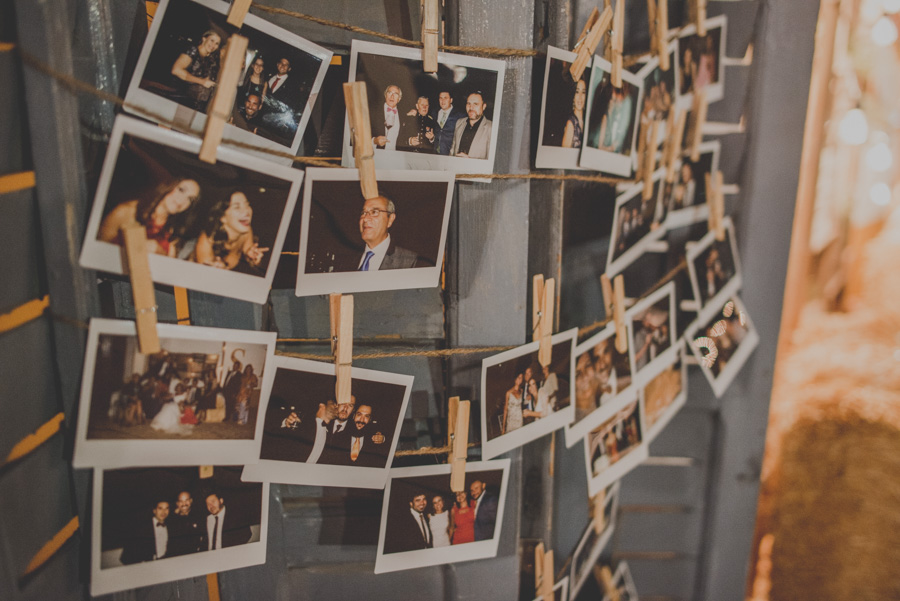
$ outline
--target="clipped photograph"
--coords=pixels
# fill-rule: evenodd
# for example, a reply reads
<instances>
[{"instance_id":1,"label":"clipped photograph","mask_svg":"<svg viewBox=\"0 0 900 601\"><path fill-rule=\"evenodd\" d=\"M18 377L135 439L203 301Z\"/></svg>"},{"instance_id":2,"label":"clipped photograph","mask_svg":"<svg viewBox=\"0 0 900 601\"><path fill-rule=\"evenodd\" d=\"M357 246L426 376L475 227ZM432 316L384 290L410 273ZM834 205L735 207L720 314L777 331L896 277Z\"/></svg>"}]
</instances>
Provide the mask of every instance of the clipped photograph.
<instances>
[{"instance_id":1,"label":"clipped photograph","mask_svg":"<svg viewBox=\"0 0 900 601\"><path fill-rule=\"evenodd\" d=\"M302 296L321 294L436 287L440 281L455 181L450 172L385 170L377 172L378 196L366 200L362 195L357 169L325 169L307 168L303 200L296 294Z\"/></svg>"},{"instance_id":2,"label":"clipped photograph","mask_svg":"<svg viewBox=\"0 0 900 601\"><path fill-rule=\"evenodd\" d=\"M243 480L318 486L343 486L357 488L383 488L386 481L413 383L413 376L381 372L353 367L351 373L351 403L335 403L335 366L329 363L278 356L274 360L275 372L270 399L265 416L259 462L244 468Z\"/></svg>"},{"instance_id":3,"label":"clipped photograph","mask_svg":"<svg viewBox=\"0 0 900 601\"><path fill-rule=\"evenodd\" d=\"M614 601L615 598L619 601L638 601L638 594L628 566L626 562L622 561L618 563L613 575L613 582L617 593L615 597L608 593L604 596L602 601Z\"/></svg>"},{"instance_id":4,"label":"clipped photograph","mask_svg":"<svg viewBox=\"0 0 900 601\"><path fill-rule=\"evenodd\" d=\"M684 354L683 339L678 340L678 358L675 363L663 370L648 382L641 391L645 412L646 439L648 443L652 442L684 405L687 398L687 372L686 365L683 359Z\"/></svg>"},{"instance_id":5,"label":"clipped photograph","mask_svg":"<svg viewBox=\"0 0 900 601\"><path fill-rule=\"evenodd\" d=\"M648 445L645 439L645 430L642 404L640 399L634 399L613 416L588 434L584 441L589 497L598 494L648 458Z\"/></svg>"},{"instance_id":6,"label":"clipped photograph","mask_svg":"<svg viewBox=\"0 0 900 601\"><path fill-rule=\"evenodd\" d=\"M571 423L575 413L571 397L571 385L575 378L573 359L578 330L573 329L552 336L552 359L547 367L538 362L539 342L533 342L484 359L482 363L481 391L482 405L481 418L482 456L487 459L516 448Z\"/></svg>"},{"instance_id":7,"label":"clipped photograph","mask_svg":"<svg viewBox=\"0 0 900 601\"><path fill-rule=\"evenodd\" d=\"M695 309L699 314L700 321L706 320L709 315L717 313L727 300L741 288L742 282L735 235L733 223L729 217L724 217L723 222L725 237L723 241L716 240L715 232L710 231L697 242L687 245L686 250L687 264L695 301Z\"/></svg>"},{"instance_id":8,"label":"clipped photograph","mask_svg":"<svg viewBox=\"0 0 900 601\"><path fill-rule=\"evenodd\" d=\"M91 595L95 596L265 563L268 521L269 484L245 483L240 481L241 466L207 466L159 467L95 470L93 479L91 555Z\"/></svg>"},{"instance_id":9,"label":"clipped photograph","mask_svg":"<svg viewBox=\"0 0 900 601\"><path fill-rule=\"evenodd\" d=\"M570 71L571 63L578 57L576 53L549 46L547 50L547 57L544 77L543 98L536 159L535 164L536 168L579 169L579 158L584 138L588 80L592 71L589 63L578 81L573 80Z\"/></svg>"},{"instance_id":10,"label":"clipped photograph","mask_svg":"<svg viewBox=\"0 0 900 601\"><path fill-rule=\"evenodd\" d=\"M575 350L575 419L565 426L566 446L571 447L583 439L589 432L618 411L627 402L636 398L636 391L631 385L631 367L628 353L619 353L615 346L615 323L610 323L604 329L578 345Z\"/></svg>"},{"instance_id":11,"label":"clipped photograph","mask_svg":"<svg viewBox=\"0 0 900 601\"><path fill-rule=\"evenodd\" d=\"M670 113L677 106L680 95L680 80L678 66L678 44L676 39L669 43L669 70L663 71L659 65L659 59L655 54L634 65L628 69L635 73L643 81L642 92L642 100L640 116L640 124L641 128L647 128L655 121L661 121L664 127ZM665 139L664 130L660 130L657 140L657 145L662 145ZM643 129L648 132L647 137L649 137L649 129Z\"/></svg>"},{"instance_id":12,"label":"clipped photograph","mask_svg":"<svg viewBox=\"0 0 900 601\"><path fill-rule=\"evenodd\" d=\"M673 181L665 180L661 190L661 203L668 208L667 228L676 228L689 226L695 223L707 220L709 214L706 199L706 175L718 171L718 160L720 152L720 142L716 140L699 144L699 159L695 162L687 155L683 156L676 165Z\"/></svg>"},{"instance_id":13,"label":"clipped photograph","mask_svg":"<svg viewBox=\"0 0 900 601\"><path fill-rule=\"evenodd\" d=\"M706 36L697 36L695 24L691 23L681 29L679 40L678 68L680 73L680 106L690 109L695 91L705 89L708 103L712 103L724 99L724 79L725 73L723 57L725 57L727 16L722 15L706 19Z\"/></svg>"},{"instance_id":14,"label":"clipped photograph","mask_svg":"<svg viewBox=\"0 0 900 601\"><path fill-rule=\"evenodd\" d=\"M633 158L640 118L643 82L638 75L622 70L622 88L616 88L611 82L611 63L595 55L593 62L588 90L587 113L585 120L585 137L579 163L581 167L625 177L631 176L633 168Z\"/></svg>"},{"instance_id":15,"label":"clipped photograph","mask_svg":"<svg viewBox=\"0 0 900 601\"><path fill-rule=\"evenodd\" d=\"M421 49L403 47L353 40L349 68L349 82L365 81L373 140L375 166L380 169L412 169L441 170L462 173L492 173L498 135L496 124L500 119L505 63L500 60L438 52L438 71L434 74L424 72ZM349 126L345 122L342 164L346 167L355 166Z\"/></svg>"},{"instance_id":16,"label":"clipped photograph","mask_svg":"<svg viewBox=\"0 0 900 601\"><path fill-rule=\"evenodd\" d=\"M643 298L626 311L625 320L629 338L629 351L634 381L639 386L643 386L664 369L676 361L678 349L676 343L675 328L675 287L673 282L669 282L658 290Z\"/></svg>"},{"instance_id":17,"label":"clipped photograph","mask_svg":"<svg viewBox=\"0 0 900 601\"><path fill-rule=\"evenodd\" d=\"M690 330L686 335L686 340L717 397L721 396L731 383L759 342L758 334L741 300L736 295L721 305L718 311L710 317L697 322L703 326Z\"/></svg>"},{"instance_id":18,"label":"clipped photograph","mask_svg":"<svg viewBox=\"0 0 900 601\"><path fill-rule=\"evenodd\" d=\"M86 231L79 262L82 266L118 274L127 273L123 227L137 224L144 227L147 239L147 253L153 281L262 304L267 300L304 172L278 165L220 146L215 165L198 160L201 140L128 117L119 116L114 125Z\"/></svg>"},{"instance_id":19,"label":"clipped photograph","mask_svg":"<svg viewBox=\"0 0 900 601\"><path fill-rule=\"evenodd\" d=\"M660 200L659 190L662 185L666 169L660 168L651 176L654 189L649 199L645 200L643 196L644 181L632 185L617 197L613 217L613 226L609 251L607 255L606 273L611 277L620 272L644 253L651 244L663 237L666 231L667 208Z\"/></svg>"},{"instance_id":20,"label":"clipped photograph","mask_svg":"<svg viewBox=\"0 0 900 601\"><path fill-rule=\"evenodd\" d=\"M570 598L573 599L577 596L587 579L591 577L593 568L597 563L604 549L611 539L615 526L616 513L618 506L620 484L616 481L603 491L603 512L602 527L598 527L592 520L585 530L572 556L569 580L571 588Z\"/></svg>"},{"instance_id":21,"label":"clipped photograph","mask_svg":"<svg viewBox=\"0 0 900 601\"><path fill-rule=\"evenodd\" d=\"M505 505L509 465L509 458L485 462L467 462L464 490L455 492L450 487L450 465L435 465L392 469L385 489L375 569L376 574L428 566L495 557L497 553Z\"/></svg>"},{"instance_id":22,"label":"clipped photograph","mask_svg":"<svg viewBox=\"0 0 900 601\"><path fill-rule=\"evenodd\" d=\"M253 463L257 460L262 431L262 422L271 389L276 333L165 324L157 325L161 351L150 355L140 352L134 321L91 319L83 372L73 465L77 467L110 467L228 463L233 464Z\"/></svg>"}]
</instances>

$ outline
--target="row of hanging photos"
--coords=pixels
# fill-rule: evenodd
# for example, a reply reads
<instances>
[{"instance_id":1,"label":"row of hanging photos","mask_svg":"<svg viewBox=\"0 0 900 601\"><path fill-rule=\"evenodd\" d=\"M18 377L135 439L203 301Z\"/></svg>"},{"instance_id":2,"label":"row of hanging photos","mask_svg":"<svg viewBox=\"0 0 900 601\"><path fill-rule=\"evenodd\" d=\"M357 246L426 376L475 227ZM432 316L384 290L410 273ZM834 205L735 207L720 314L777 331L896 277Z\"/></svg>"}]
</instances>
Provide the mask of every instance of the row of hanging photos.
<instances>
[{"instance_id":1,"label":"row of hanging photos","mask_svg":"<svg viewBox=\"0 0 900 601\"><path fill-rule=\"evenodd\" d=\"M136 223L122 228L136 317L136 329L141 354L152 354L160 351L154 288L146 248L146 230ZM200 160L213 164L233 104L248 39L236 33L229 37L220 77L206 123L199 155ZM621 87L622 57L624 25L624 1L617 2L614 10L606 0L602 14L595 6L574 47L577 57L570 68L573 79L579 79L603 37L610 32L606 55L612 66L611 80L615 87ZM354 145L355 165L359 172L362 195L367 199L378 195L370 121L364 82L343 83L344 94ZM336 371L335 393L338 404L350 402L353 308L353 296L332 293L329 302L332 349ZM450 400L448 424L452 491L463 491L468 441L469 403L453 396ZM540 342L539 360L542 365L550 364L555 282L536 275L533 282L533 339ZM440 24L438 0L423 0L421 34L425 72L436 72ZM669 70L669 58L667 50L668 16L666 0L648 0L651 35L651 51L659 57L661 70ZM624 287L621 274L616 277L614 288L605 274L602 283L607 315L612 315L616 326L616 347L621 354L627 351L624 317ZM674 179L674 168L686 127L686 112L672 112L666 125L666 141L663 152L667 182ZM651 178L655 168L659 121L654 121L649 132L643 132L640 137L638 174L643 181L645 198L652 193ZM724 199L722 174L706 174L707 201L709 205L709 226L719 240L724 240ZM701 90L694 98L690 151L693 160L697 160L707 105L705 93ZM230 24L240 29L252 0L233 0L227 19ZM690 0L698 34L705 35L706 0Z\"/></svg>"}]
</instances>

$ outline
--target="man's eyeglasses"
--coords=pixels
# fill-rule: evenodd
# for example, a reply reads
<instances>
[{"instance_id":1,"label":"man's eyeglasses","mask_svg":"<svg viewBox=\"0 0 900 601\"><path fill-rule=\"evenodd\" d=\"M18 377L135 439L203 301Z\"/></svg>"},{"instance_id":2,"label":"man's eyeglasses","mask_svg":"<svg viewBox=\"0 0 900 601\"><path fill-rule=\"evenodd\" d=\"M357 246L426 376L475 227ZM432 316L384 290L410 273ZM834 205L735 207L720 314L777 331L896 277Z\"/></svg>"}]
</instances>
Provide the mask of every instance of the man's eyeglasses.
<instances>
[{"instance_id":1,"label":"man's eyeglasses","mask_svg":"<svg viewBox=\"0 0 900 601\"><path fill-rule=\"evenodd\" d=\"M386 210L376 208L368 210L363 210L360 215L360 220L367 217L378 218L381 213L384 213L389 215L394 213L393 212Z\"/></svg>"}]
</instances>

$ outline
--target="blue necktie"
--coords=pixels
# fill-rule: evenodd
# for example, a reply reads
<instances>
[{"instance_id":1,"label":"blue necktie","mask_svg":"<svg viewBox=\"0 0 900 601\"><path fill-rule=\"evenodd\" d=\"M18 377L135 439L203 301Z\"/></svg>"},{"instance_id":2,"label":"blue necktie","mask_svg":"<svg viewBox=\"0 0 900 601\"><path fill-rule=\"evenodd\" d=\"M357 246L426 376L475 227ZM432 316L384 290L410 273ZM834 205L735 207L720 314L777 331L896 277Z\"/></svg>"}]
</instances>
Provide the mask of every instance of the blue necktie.
<instances>
[{"instance_id":1,"label":"blue necktie","mask_svg":"<svg viewBox=\"0 0 900 601\"><path fill-rule=\"evenodd\" d=\"M368 250L366 254L362 264L359 269L359 271L369 271L369 264L371 259L374 255L374 251Z\"/></svg>"}]
</instances>

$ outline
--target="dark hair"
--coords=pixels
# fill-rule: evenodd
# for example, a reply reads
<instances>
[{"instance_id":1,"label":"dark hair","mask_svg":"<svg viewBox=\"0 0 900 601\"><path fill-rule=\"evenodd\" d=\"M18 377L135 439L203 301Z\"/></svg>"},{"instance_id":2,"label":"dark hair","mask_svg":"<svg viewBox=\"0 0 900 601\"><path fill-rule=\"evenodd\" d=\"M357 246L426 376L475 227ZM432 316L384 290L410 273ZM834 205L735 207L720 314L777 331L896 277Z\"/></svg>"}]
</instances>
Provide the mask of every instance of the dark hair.
<instances>
[{"instance_id":1,"label":"dark hair","mask_svg":"<svg viewBox=\"0 0 900 601\"><path fill-rule=\"evenodd\" d=\"M136 221L145 227L151 222L153 213L162 200L182 182L187 181L196 181L188 177L170 178L161 181L149 194L139 199L136 211ZM202 192L198 191L197 197L188 209L180 213L168 216L164 229L170 240L176 242L184 240L186 232L192 225L194 215L190 208L200 202Z\"/></svg>"},{"instance_id":2,"label":"dark hair","mask_svg":"<svg viewBox=\"0 0 900 601\"><path fill-rule=\"evenodd\" d=\"M203 232L212 240L213 254L217 257L223 259L229 254L229 250L225 248L228 241L228 234L224 229L222 222L222 218L229 207L232 196L236 193L241 191L236 190L223 199L218 200L209 210L207 216L207 220L203 228ZM250 202L248 197L247 201Z\"/></svg>"}]
</instances>

